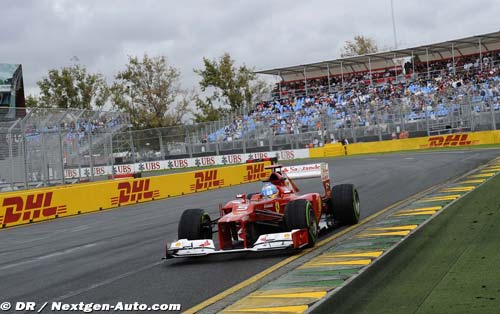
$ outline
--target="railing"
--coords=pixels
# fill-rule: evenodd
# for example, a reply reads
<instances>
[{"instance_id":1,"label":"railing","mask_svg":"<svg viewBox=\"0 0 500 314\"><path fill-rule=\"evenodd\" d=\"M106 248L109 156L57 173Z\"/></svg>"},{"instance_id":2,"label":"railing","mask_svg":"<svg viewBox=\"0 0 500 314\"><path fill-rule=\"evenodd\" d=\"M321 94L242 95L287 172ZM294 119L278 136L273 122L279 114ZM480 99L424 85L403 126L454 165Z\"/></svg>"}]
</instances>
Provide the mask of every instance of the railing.
<instances>
[{"instance_id":1,"label":"railing","mask_svg":"<svg viewBox=\"0 0 500 314\"><path fill-rule=\"evenodd\" d=\"M19 110L23 113L15 116L23 118L0 121L0 191L10 190L66 183L64 172L66 168L87 166L97 163L112 163L113 159L109 148L106 142L114 132L120 131L129 125L128 116L120 113L84 110L24 108Z\"/></svg>"}]
</instances>

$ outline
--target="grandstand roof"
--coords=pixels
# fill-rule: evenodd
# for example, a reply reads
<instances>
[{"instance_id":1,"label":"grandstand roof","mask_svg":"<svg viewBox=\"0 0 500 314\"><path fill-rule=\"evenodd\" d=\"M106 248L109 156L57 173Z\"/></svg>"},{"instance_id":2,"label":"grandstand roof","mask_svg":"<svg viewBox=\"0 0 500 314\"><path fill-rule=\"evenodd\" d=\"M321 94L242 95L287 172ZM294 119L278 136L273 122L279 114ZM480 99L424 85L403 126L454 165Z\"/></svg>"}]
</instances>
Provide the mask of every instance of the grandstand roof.
<instances>
[{"instance_id":1,"label":"grandstand roof","mask_svg":"<svg viewBox=\"0 0 500 314\"><path fill-rule=\"evenodd\" d=\"M394 58L414 57L417 63L451 58L474 54L500 50L500 32L496 32L480 35L415 47L351 57L337 59L293 66L257 71L258 74L267 74L281 76L284 81L303 80L304 78L327 77L329 71L331 76L363 71L369 71L370 67L374 71L388 67L395 66Z\"/></svg>"}]
</instances>

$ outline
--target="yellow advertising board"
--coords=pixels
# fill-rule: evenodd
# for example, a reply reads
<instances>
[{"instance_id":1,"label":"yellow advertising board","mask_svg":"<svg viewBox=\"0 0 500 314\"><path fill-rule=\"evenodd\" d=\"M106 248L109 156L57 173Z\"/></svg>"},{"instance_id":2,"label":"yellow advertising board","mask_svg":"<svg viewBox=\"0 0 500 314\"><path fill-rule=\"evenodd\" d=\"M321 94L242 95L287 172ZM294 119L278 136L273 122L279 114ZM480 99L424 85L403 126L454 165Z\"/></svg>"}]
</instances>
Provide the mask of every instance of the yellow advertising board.
<instances>
[{"instance_id":1,"label":"yellow advertising board","mask_svg":"<svg viewBox=\"0 0 500 314\"><path fill-rule=\"evenodd\" d=\"M34 222L91 212L132 204L170 197L263 180L269 177L271 171L265 168L270 162L263 162L186 172L145 178L112 180L93 183L86 183L5 193L0 193L0 224L2 228Z\"/></svg>"},{"instance_id":2,"label":"yellow advertising board","mask_svg":"<svg viewBox=\"0 0 500 314\"><path fill-rule=\"evenodd\" d=\"M347 155L351 155L375 153L426 149L452 147L465 147L475 145L493 144L500 143L500 131L485 131L481 132L459 133L407 139L401 139L373 142L365 142L349 144L345 147L340 144L327 144L323 147L310 149L310 157L331 157Z\"/></svg>"}]
</instances>

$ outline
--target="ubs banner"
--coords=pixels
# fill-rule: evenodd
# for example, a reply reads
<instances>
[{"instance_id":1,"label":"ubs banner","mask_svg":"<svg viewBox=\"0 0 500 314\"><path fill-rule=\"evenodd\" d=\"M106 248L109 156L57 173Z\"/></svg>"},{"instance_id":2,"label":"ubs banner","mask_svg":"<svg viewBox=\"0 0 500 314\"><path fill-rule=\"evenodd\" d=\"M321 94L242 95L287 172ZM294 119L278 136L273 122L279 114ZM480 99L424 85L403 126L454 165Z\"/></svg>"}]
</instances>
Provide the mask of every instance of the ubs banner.
<instances>
[{"instance_id":1,"label":"ubs banner","mask_svg":"<svg viewBox=\"0 0 500 314\"><path fill-rule=\"evenodd\" d=\"M4 64L0 63L0 120L9 120L25 116L25 101L23 81L22 68L21 64ZM15 109L17 108L23 108L21 109Z\"/></svg>"}]
</instances>

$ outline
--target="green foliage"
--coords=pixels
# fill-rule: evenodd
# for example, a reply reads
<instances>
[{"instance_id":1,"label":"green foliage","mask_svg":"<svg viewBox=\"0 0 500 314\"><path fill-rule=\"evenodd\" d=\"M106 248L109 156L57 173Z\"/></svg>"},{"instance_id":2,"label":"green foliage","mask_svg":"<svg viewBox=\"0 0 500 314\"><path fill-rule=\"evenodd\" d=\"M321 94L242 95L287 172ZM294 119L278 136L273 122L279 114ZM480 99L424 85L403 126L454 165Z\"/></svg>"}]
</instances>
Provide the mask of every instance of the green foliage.
<instances>
[{"instance_id":1,"label":"green foliage","mask_svg":"<svg viewBox=\"0 0 500 314\"><path fill-rule=\"evenodd\" d=\"M183 118L188 111L188 106L194 98L194 93L181 90L180 85L180 71L176 68L169 65L165 57L161 56L152 58L145 54L142 59L135 57L129 57L129 61L124 71L118 73L115 78L116 80L111 89L111 100L115 108L122 110L129 113L132 125L136 129L141 129L172 126L181 124Z\"/></svg>"},{"instance_id":2,"label":"green foliage","mask_svg":"<svg viewBox=\"0 0 500 314\"><path fill-rule=\"evenodd\" d=\"M360 35L356 35L352 41L346 41L343 48L341 52L341 57L349 57L368 54L375 53L379 51L378 47L374 39Z\"/></svg>"},{"instance_id":3,"label":"green foliage","mask_svg":"<svg viewBox=\"0 0 500 314\"><path fill-rule=\"evenodd\" d=\"M104 77L99 73L88 73L85 67L78 65L74 65L60 69L53 69L48 72L48 76L37 82L40 89L40 96L38 101L30 101L30 105L33 106L48 108L66 108L91 109L102 107L109 97L109 91Z\"/></svg>"},{"instance_id":4,"label":"green foliage","mask_svg":"<svg viewBox=\"0 0 500 314\"><path fill-rule=\"evenodd\" d=\"M199 84L202 92L206 92L210 94L204 100L200 98L196 98L196 106L198 111L195 115L196 122L212 121L220 118L223 113L236 111L245 106L250 106L256 101L256 97L262 97L272 89L265 81L257 79L253 69L249 68L244 65L236 67L235 62L228 53L224 53L218 60L210 60L203 57L204 68L193 71L201 77Z\"/></svg>"},{"instance_id":5,"label":"green foliage","mask_svg":"<svg viewBox=\"0 0 500 314\"><path fill-rule=\"evenodd\" d=\"M32 95L28 95L25 100L25 106L28 107L38 107L38 99L37 97Z\"/></svg>"},{"instance_id":6,"label":"green foliage","mask_svg":"<svg viewBox=\"0 0 500 314\"><path fill-rule=\"evenodd\" d=\"M219 108L215 108L212 102L211 98L207 97L206 100L202 100L201 98L197 97L195 99L195 105L198 111L193 112L195 119L195 121L199 123L219 120L222 116L225 111Z\"/></svg>"}]
</instances>

